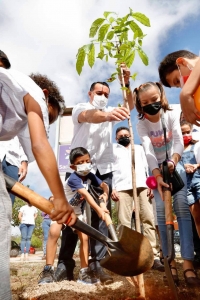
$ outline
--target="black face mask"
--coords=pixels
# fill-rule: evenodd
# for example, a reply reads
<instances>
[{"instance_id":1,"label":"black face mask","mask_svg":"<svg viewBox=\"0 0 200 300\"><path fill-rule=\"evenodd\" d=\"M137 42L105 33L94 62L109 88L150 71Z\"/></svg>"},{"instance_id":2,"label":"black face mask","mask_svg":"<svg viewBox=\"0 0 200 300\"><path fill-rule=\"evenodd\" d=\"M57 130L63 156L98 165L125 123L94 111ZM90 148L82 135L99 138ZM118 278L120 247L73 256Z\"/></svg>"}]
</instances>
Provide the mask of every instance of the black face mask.
<instances>
[{"instance_id":1,"label":"black face mask","mask_svg":"<svg viewBox=\"0 0 200 300\"><path fill-rule=\"evenodd\" d=\"M144 112L150 115L155 115L160 111L161 107L161 101L157 102L143 106L142 108Z\"/></svg>"},{"instance_id":2,"label":"black face mask","mask_svg":"<svg viewBox=\"0 0 200 300\"><path fill-rule=\"evenodd\" d=\"M128 137L122 137L118 139L118 143L123 146L125 147L129 145L130 143L130 138Z\"/></svg>"}]
</instances>

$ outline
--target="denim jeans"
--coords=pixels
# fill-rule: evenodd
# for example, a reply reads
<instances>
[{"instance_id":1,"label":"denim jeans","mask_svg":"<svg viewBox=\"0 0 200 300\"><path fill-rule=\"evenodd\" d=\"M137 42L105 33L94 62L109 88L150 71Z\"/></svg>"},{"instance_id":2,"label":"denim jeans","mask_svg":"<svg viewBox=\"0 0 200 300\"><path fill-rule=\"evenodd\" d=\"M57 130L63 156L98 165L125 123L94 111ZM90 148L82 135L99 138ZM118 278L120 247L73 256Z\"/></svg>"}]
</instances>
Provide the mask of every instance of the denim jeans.
<instances>
[{"instance_id":1,"label":"denim jeans","mask_svg":"<svg viewBox=\"0 0 200 300\"><path fill-rule=\"evenodd\" d=\"M176 215L179 227L180 237L181 251L181 255L183 259L190 260L194 260L194 250L193 239L192 224L190 212L188 203L187 198L187 189L186 174L182 162L177 163L177 170L183 181L185 185L182 189L173 196L173 208ZM167 256L168 252L167 245L167 238L165 220L165 212L164 201L161 200L160 195L157 189L153 191L156 203L157 217L158 225L160 233L161 239L162 248L164 256Z\"/></svg>"},{"instance_id":2,"label":"denim jeans","mask_svg":"<svg viewBox=\"0 0 200 300\"><path fill-rule=\"evenodd\" d=\"M49 217L48 219L44 219L42 223L43 235L43 254L46 255L46 246L48 238L49 229L50 229L51 220Z\"/></svg>"},{"instance_id":3,"label":"denim jeans","mask_svg":"<svg viewBox=\"0 0 200 300\"><path fill-rule=\"evenodd\" d=\"M16 166L12 165L8 162L7 162L5 158L4 158L2 162L2 169L4 173L17 181L18 181L18 176L19 168ZM12 203L13 206L15 199L15 195L14 195L11 193L9 193Z\"/></svg>"},{"instance_id":4,"label":"denim jeans","mask_svg":"<svg viewBox=\"0 0 200 300\"><path fill-rule=\"evenodd\" d=\"M21 252L24 253L25 253L26 250L26 253L29 253L31 241L32 234L34 229L35 225L29 224L21 224L19 228L21 232ZM26 247L26 249L24 252L24 248Z\"/></svg>"}]
</instances>

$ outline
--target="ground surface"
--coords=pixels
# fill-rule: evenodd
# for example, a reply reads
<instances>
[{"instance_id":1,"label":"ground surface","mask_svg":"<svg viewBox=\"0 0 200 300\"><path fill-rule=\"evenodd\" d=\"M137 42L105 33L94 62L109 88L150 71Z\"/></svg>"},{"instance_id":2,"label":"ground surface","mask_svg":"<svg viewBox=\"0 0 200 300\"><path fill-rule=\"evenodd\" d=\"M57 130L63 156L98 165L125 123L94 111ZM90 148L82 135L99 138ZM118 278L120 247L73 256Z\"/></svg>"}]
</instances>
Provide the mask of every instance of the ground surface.
<instances>
[{"instance_id":1,"label":"ground surface","mask_svg":"<svg viewBox=\"0 0 200 300\"><path fill-rule=\"evenodd\" d=\"M54 300L122 300L126 300L141 299L137 297L137 289L123 277L114 274L109 272L114 278L114 283L110 285L104 286L100 285L96 286L86 286L76 282L62 281L64 282L47 284L39 287L37 283L39 273L42 271L45 262L41 260L42 254L37 251L35 255L30 255L30 258L28 262L21 262L19 257L15 258L11 258L11 281L13 300L47 300L45 299ZM173 300L174 298L168 287L166 287L163 281L163 273L151 270L144 274L145 289L146 295L146 300ZM200 299L200 287L197 289L188 288L185 283L181 266L181 258L177 259L177 264L180 282L180 286L177 288L179 297L179 300L193 300ZM79 261L77 257L77 266L75 269L75 276L77 280L79 269ZM198 271L198 272L200 276L200 271Z\"/></svg>"}]
</instances>

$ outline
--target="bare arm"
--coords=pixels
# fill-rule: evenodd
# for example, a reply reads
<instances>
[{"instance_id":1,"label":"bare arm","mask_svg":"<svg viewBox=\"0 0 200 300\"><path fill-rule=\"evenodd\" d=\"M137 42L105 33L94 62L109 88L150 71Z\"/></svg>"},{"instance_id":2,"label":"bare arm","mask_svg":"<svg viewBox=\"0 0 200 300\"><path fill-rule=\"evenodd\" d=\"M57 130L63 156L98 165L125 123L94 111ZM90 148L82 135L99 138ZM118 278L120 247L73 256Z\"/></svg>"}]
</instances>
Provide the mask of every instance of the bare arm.
<instances>
[{"instance_id":1,"label":"bare arm","mask_svg":"<svg viewBox=\"0 0 200 300\"><path fill-rule=\"evenodd\" d=\"M86 110L80 113L78 117L78 121L79 123L83 123L87 122L88 123L92 123L96 124L105 122L110 121L108 122L117 121L122 121L128 118L130 118L130 116L127 109L124 107L114 108L111 112L105 112L100 110L94 109L90 110Z\"/></svg>"},{"instance_id":2,"label":"bare arm","mask_svg":"<svg viewBox=\"0 0 200 300\"><path fill-rule=\"evenodd\" d=\"M41 110L39 105L28 93L24 98L24 102L26 110L28 117L28 122L31 141L32 146L32 150L38 165L42 173L45 178L54 197L54 211L50 214L50 218L59 222L57 223L63 223L67 221L71 217L72 219L69 225L75 224L76 218L72 208L66 200L62 183L59 175L56 161L55 156L51 147L48 141L44 127Z\"/></svg>"},{"instance_id":3,"label":"bare arm","mask_svg":"<svg viewBox=\"0 0 200 300\"><path fill-rule=\"evenodd\" d=\"M109 193L109 189L108 185L104 182L102 182L100 186L103 190L104 193L101 195L100 195L99 199L103 199L105 203L105 205L108 200Z\"/></svg>"},{"instance_id":4,"label":"bare arm","mask_svg":"<svg viewBox=\"0 0 200 300\"><path fill-rule=\"evenodd\" d=\"M82 189L78 189L78 193L80 193L84 198L97 213L99 217L103 220L104 220L104 212L109 213L109 212L106 207L105 209L104 209L99 206L98 205L94 200L93 198L85 188L80 188Z\"/></svg>"},{"instance_id":5,"label":"bare arm","mask_svg":"<svg viewBox=\"0 0 200 300\"><path fill-rule=\"evenodd\" d=\"M180 98L180 102L181 106L185 119L189 122L198 126L200 126L200 124L196 120L200 121L200 113L195 107L193 95L198 87L200 86L200 59L199 59L196 64L189 77L182 90L181 89Z\"/></svg>"}]
</instances>

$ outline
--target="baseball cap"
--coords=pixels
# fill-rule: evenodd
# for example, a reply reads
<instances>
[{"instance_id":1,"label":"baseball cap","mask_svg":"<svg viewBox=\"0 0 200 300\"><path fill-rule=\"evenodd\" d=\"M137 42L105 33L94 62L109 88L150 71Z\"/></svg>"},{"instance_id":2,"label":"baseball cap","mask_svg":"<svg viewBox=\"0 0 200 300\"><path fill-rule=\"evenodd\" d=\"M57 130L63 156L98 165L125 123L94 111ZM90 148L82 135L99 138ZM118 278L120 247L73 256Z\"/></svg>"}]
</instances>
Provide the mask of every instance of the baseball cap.
<instances>
[{"instance_id":1,"label":"baseball cap","mask_svg":"<svg viewBox=\"0 0 200 300\"><path fill-rule=\"evenodd\" d=\"M4 64L7 70L8 69L12 66L11 65L10 62L6 54L1 50L0 51L0 58Z\"/></svg>"}]
</instances>

